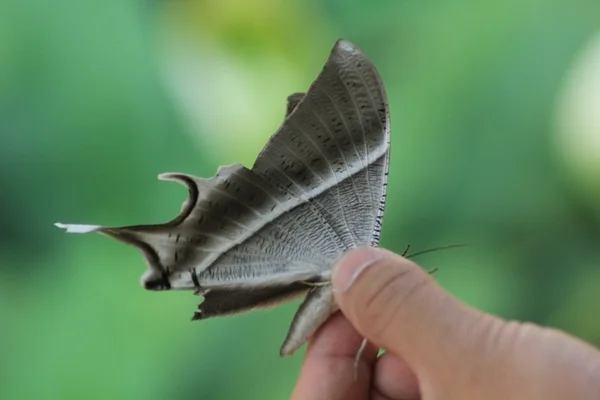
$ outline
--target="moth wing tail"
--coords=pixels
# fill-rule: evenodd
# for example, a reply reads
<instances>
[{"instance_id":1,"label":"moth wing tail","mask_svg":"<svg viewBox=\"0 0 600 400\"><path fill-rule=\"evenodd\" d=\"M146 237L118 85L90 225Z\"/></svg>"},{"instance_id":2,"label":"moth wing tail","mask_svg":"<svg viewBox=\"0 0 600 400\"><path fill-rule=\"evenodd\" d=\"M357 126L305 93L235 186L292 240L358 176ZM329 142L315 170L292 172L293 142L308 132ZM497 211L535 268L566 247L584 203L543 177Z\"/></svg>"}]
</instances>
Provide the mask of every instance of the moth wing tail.
<instances>
[{"instance_id":1,"label":"moth wing tail","mask_svg":"<svg viewBox=\"0 0 600 400\"><path fill-rule=\"evenodd\" d=\"M80 234L100 231L105 228L99 225L79 224L66 224L57 222L54 225L59 228L65 229L67 233L78 233Z\"/></svg>"},{"instance_id":2,"label":"moth wing tail","mask_svg":"<svg viewBox=\"0 0 600 400\"><path fill-rule=\"evenodd\" d=\"M316 286L310 291L304 301L300 306L294 317L286 338L280 350L281 357L291 355L302 346L331 315L339 309L335 301L331 285Z\"/></svg>"}]
</instances>

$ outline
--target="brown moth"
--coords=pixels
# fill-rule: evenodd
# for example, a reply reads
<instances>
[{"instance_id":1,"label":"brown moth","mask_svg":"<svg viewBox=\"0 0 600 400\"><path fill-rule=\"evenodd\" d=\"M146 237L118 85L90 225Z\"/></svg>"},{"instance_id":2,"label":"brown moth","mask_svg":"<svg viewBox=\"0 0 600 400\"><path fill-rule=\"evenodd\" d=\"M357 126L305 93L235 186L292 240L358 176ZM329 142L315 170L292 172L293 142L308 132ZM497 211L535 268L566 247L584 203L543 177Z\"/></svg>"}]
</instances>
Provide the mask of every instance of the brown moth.
<instances>
[{"instance_id":1,"label":"brown moth","mask_svg":"<svg viewBox=\"0 0 600 400\"><path fill-rule=\"evenodd\" d=\"M200 178L181 173L160 174L159 179L176 181L188 187L189 196L178 215L170 222L154 225L139 225L113 228L89 225L55 224L74 233L98 232L138 248L146 259L148 268L140 281L147 290L188 289L205 298L192 318L198 320L267 307L303 295L304 299L295 315L280 351L280 355L289 355L302 346L321 324L337 309L330 283L331 268L349 250L357 247L378 245L385 203L390 147L390 122L387 98L380 76L372 63L357 47L345 40L337 40L323 69L306 93L289 95L285 120L260 153L251 170L239 164L220 167L213 178Z\"/></svg>"}]
</instances>

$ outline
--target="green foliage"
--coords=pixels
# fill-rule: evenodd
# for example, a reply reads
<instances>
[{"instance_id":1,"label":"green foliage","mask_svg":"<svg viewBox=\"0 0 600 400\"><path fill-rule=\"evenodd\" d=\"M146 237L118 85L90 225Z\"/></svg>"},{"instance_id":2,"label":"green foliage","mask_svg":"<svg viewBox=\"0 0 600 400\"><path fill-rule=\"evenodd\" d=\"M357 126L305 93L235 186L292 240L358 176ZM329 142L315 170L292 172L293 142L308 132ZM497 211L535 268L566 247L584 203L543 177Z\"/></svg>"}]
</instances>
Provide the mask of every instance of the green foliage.
<instances>
[{"instance_id":1,"label":"green foliage","mask_svg":"<svg viewBox=\"0 0 600 400\"><path fill-rule=\"evenodd\" d=\"M145 264L136 251L98 236L69 236L51 226L58 221L120 225L164 221L176 213L185 195L179 187L154 180L157 173L177 171L212 177L218 165L240 161L248 165L283 118L286 95L306 89L316 76L337 36L346 38L360 46L376 63L386 83L392 112L392 166L382 246L400 252L410 242L415 250L468 241L469 247L432 254L418 259L426 268L440 267L436 277L454 294L470 304L510 319L524 319L555 326L600 345L600 324L597 319L600 296L600 199L583 199L579 181L555 141L557 107L569 70L597 27L598 4L590 1L558 2L446 2L368 1L278 2L274 0L207 2L57 1L46 4L8 0L0 6L0 315L0 399L165 399L282 399L290 394L303 355L281 360L277 354L296 304L235 317L192 323L188 321L200 299L185 293L154 293L145 291L137 284Z\"/></svg>"}]
</instances>

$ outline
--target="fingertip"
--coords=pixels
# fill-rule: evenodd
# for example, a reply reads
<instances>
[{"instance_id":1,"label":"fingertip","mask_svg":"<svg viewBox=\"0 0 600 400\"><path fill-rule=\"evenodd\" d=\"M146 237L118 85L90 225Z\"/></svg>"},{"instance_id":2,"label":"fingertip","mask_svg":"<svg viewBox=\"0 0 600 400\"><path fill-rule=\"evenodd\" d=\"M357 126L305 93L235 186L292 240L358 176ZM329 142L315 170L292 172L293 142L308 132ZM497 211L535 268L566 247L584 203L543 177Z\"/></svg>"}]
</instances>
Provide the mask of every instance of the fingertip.
<instances>
[{"instance_id":1,"label":"fingertip","mask_svg":"<svg viewBox=\"0 0 600 400\"><path fill-rule=\"evenodd\" d=\"M438 364L439 368L446 369L456 361L456 349L460 347L468 348L476 330L478 313L463 304L437 284L427 272L411 261L383 249L361 248L351 252L338 263L333 275L334 294L342 312L359 332L378 346L384 348L405 360L417 374L422 368L431 369L431 363Z\"/></svg>"},{"instance_id":2,"label":"fingertip","mask_svg":"<svg viewBox=\"0 0 600 400\"><path fill-rule=\"evenodd\" d=\"M335 358L354 358L358 349L361 345L363 338L341 312L336 312L318 329L309 342L307 350L306 357L317 357L322 358L326 357ZM370 345L363 355L363 361L370 365L374 364L377 354L377 349Z\"/></svg>"},{"instance_id":3,"label":"fingertip","mask_svg":"<svg viewBox=\"0 0 600 400\"><path fill-rule=\"evenodd\" d=\"M396 324L389 324L396 320L407 299L412 296L413 290L432 278L414 263L398 255L379 248L366 247L353 250L340 260L333 272L332 283L336 300L341 310L357 329L361 333L382 347L388 348L389 344L381 340L380 333L388 327Z\"/></svg>"},{"instance_id":4,"label":"fingertip","mask_svg":"<svg viewBox=\"0 0 600 400\"><path fill-rule=\"evenodd\" d=\"M415 374L410 368L407 363L391 353L385 353L378 359L373 371L373 386L383 397L393 399L407 399L405 400L420 399L420 394L419 383Z\"/></svg>"},{"instance_id":5,"label":"fingertip","mask_svg":"<svg viewBox=\"0 0 600 400\"><path fill-rule=\"evenodd\" d=\"M357 279L363 271L385 257L390 255L384 250L379 248L369 247L354 249L347 253L334 267L332 273L332 284L334 292L342 293L347 291L350 287Z\"/></svg>"}]
</instances>

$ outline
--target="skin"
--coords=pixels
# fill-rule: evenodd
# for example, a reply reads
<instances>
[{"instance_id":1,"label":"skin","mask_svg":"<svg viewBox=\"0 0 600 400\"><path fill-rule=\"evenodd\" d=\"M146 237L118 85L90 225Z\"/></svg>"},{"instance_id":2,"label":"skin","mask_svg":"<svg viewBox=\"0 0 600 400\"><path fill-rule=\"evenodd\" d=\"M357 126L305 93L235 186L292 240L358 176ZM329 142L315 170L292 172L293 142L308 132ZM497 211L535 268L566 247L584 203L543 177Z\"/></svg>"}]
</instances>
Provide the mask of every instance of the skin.
<instances>
[{"instance_id":1,"label":"skin","mask_svg":"<svg viewBox=\"0 0 600 400\"><path fill-rule=\"evenodd\" d=\"M515 399L581 399L600 399L600 350L558 330L540 327L529 323L509 322L469 307L442 289L431 276L409 260L382 249L362 248L350 252L335 268L332 280L341 313L335 314L310 340L299 378L291 398L295 400L432 399ZM355 372L355 356L364 336L370 341ZM377 357L378 348L386 349L384 354Z\"/></svg>"}]
</instances>

